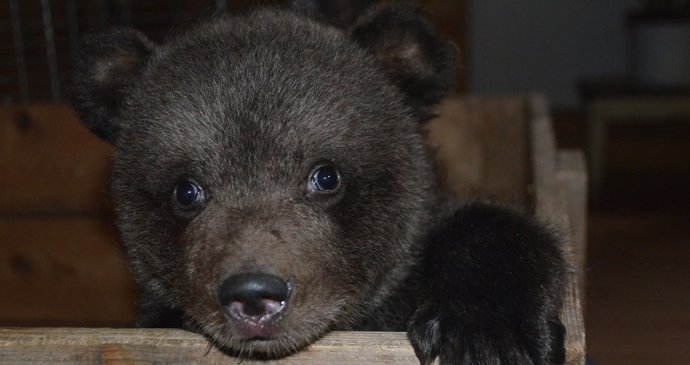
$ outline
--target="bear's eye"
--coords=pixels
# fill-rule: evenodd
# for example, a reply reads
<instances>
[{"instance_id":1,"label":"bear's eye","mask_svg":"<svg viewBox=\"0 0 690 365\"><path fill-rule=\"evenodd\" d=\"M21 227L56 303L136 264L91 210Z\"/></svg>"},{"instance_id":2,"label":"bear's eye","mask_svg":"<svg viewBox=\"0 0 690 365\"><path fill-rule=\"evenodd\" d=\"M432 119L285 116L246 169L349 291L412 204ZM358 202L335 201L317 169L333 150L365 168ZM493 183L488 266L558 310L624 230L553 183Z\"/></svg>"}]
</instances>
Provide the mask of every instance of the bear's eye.
<instances>
[{"instance_id":1,"label":"bear's eye","mask_svg":"<svg viewBox=\"0 0 690 365\"><path fill-rule=\"evenodd\" d=\"M190 208L202 202L203 202L204 196L203 191L199 185L192 181L188 180L180 180L176 185L173 194L175 200L180 207L185 208Z\"/></svg>"},{"instance_id":2,"label":"bear's eye","mask_svg":"<svg viewBox=\"0 0 690 365\"><path fill-rule=\"evenodd\" d=\"M341 176L337 169L332 166L324 165L313 170L310 177L309 186L309 192L334 192L341 186Z\"/></svg>"}]
</instances>

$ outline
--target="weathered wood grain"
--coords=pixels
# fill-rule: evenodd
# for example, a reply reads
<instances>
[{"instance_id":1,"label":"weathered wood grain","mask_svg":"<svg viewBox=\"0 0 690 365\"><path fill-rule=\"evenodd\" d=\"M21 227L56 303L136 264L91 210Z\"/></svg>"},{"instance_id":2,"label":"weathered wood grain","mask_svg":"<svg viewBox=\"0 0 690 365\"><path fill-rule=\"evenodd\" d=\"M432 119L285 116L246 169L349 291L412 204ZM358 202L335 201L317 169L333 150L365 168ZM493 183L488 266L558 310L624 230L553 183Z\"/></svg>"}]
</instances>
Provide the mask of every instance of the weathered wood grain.
<instances>
[{"instance_id":1,"label":"weathered wood grain","mask_svg":"<svg viewBox=\"0 0 690 365\"><path fill-rule=\"evenodd\" d=\"M588 177L584 154L578 150L560 150L558 156L558 167L557 178L565 193L566 203L568 211L568 217L569 237L571 241L570 247L572 262L576 272L579 289L579 293L585 293L586 285L586 279L584 268L586 267L587 237L587 217ZM585 306L584 299L584 295L580 295L583 309Z\"/></svg>"},{"instance_id":2,"label":"weathered wood grain","mask_svg":"<svg viewBox=\"0 0 690 365\"><path fill-rule=\"evenodd\" d=\"M5 364L162 364L170 365L179 364L238 364L249 365L268 364L285 365L318 364L345 365L374 364L419 365L405 333L393 332L333 332L306 349L284 359L272 361L260 361L240 360L229 356L214 348L210 348L206 339L199 335L176 329L88 329L66 328L32 328L30 329L0 329L0 363Z\"/></svg>"},{"instance_id":3,"label":"weathered wood grain","mask_svg":"<svg viewBox=\"0 0 690 365\"><path fill-rule=\"evenodd\" d=\"M535 96L529 99L530 124L535 191L535 202L536 214L545 219L556 224L566 234L568 246L563 248L569 253L574 265L584 264L584 255L575 259L578 253L583 252L586 244L586 195L577 195L586 192L586 171L584 166L583 157L580 153L558 153L547 104L542 97ZM580 300L579 267L575 266L573 272L569 275L566 296L561 314L561 318L566 328L567 364L585 364L585 333Z\"/></svg>"}]
</instances>

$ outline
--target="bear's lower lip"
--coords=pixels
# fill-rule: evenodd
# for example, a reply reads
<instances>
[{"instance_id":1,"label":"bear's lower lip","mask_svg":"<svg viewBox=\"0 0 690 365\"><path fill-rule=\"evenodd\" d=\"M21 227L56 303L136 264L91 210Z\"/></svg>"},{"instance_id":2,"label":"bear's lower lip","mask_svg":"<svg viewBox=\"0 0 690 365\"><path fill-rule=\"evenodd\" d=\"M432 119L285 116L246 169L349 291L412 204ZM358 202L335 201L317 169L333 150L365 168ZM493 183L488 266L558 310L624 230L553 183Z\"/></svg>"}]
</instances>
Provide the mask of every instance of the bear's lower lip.
<instances>
[{"instance_id":1,"label":"bear's lower lip","mask_svg":"<svg viewBox=\"0 0 690 365\"><path fill-rule=\"evenodd\" d=\"M247 339L262 338L267 339L276 335L279 329L276 323L282 318L282 314L286 306L284 302L264 301L263 306L265 309L257 312L253 315L246 313L251 311L246 310L245 304L237 302L233 302L225 308L227 313L234 325L237 334Z\"/></svg>"},{"instance_id":2,"label":"bear's lower lip","mask_svg":"<svg viewBox=\"0 0 690 365\"><path fill-rule=\"evenodd\" d=\"M247 339L261 339L268 340L274 336L278 333L278 329L272 321L266 322L243 321L235 322L235 328L239 335Z\"/></svg>"}]
</instances>

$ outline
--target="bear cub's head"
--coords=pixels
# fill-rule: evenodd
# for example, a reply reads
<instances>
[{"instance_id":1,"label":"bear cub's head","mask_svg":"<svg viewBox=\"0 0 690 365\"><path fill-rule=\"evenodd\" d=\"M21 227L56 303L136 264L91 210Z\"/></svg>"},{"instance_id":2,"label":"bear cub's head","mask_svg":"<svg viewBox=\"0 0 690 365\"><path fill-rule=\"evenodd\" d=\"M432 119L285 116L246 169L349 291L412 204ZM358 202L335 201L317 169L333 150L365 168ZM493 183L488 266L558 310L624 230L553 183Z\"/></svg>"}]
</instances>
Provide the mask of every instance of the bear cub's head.
<instances>
[{"instance_id":1,"label":"bear cub's head","mask_svg":"<svg viewBox=\"0 0 690 365\"><path fill-rule=\"evenodd\" d=\"M131 267L143 287L148 305L180 313L186 327L208 336L218 346L234 353L281 356L303 347L331 329L347 329L375 310L399 286L416 260L435 207L435 181L420 125L431 116L431 107L443 97L453 80L455 48L440 38L412 6L382 5L372 7L345 29L336 27L309 11L272 8L256 10L242 16L213 19L174 35L158 46L135 30L119 28L87 37L77 59L74 77L74 103L87 128L113 145L113 191L118 225Z\"/></svg>"}]
</instances>

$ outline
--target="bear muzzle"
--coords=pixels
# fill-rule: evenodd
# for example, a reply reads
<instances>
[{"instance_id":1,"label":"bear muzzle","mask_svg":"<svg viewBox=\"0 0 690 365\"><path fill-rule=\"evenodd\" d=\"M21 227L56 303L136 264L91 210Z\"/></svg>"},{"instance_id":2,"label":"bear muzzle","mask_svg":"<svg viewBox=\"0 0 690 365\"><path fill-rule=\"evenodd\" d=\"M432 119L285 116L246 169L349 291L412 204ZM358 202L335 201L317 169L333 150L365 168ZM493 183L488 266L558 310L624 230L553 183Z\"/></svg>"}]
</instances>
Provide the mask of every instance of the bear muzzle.
<instances>
[{"instance_id":1,"label":"bear muzzle","mask_svg":"<svg viewBox=\"0 0 690 365\"><path fill-rule=\"evenodd\" d=\"M240 335L246 338L268 338L274 336L278 329L277 323L282 319L282 315L286 310L291 290L290 283L278 277L262 273L240 273L226 278L218 288L217 296L221 306L225 309L226 314L233 322Z\"/></svg>"}]
</instances>

